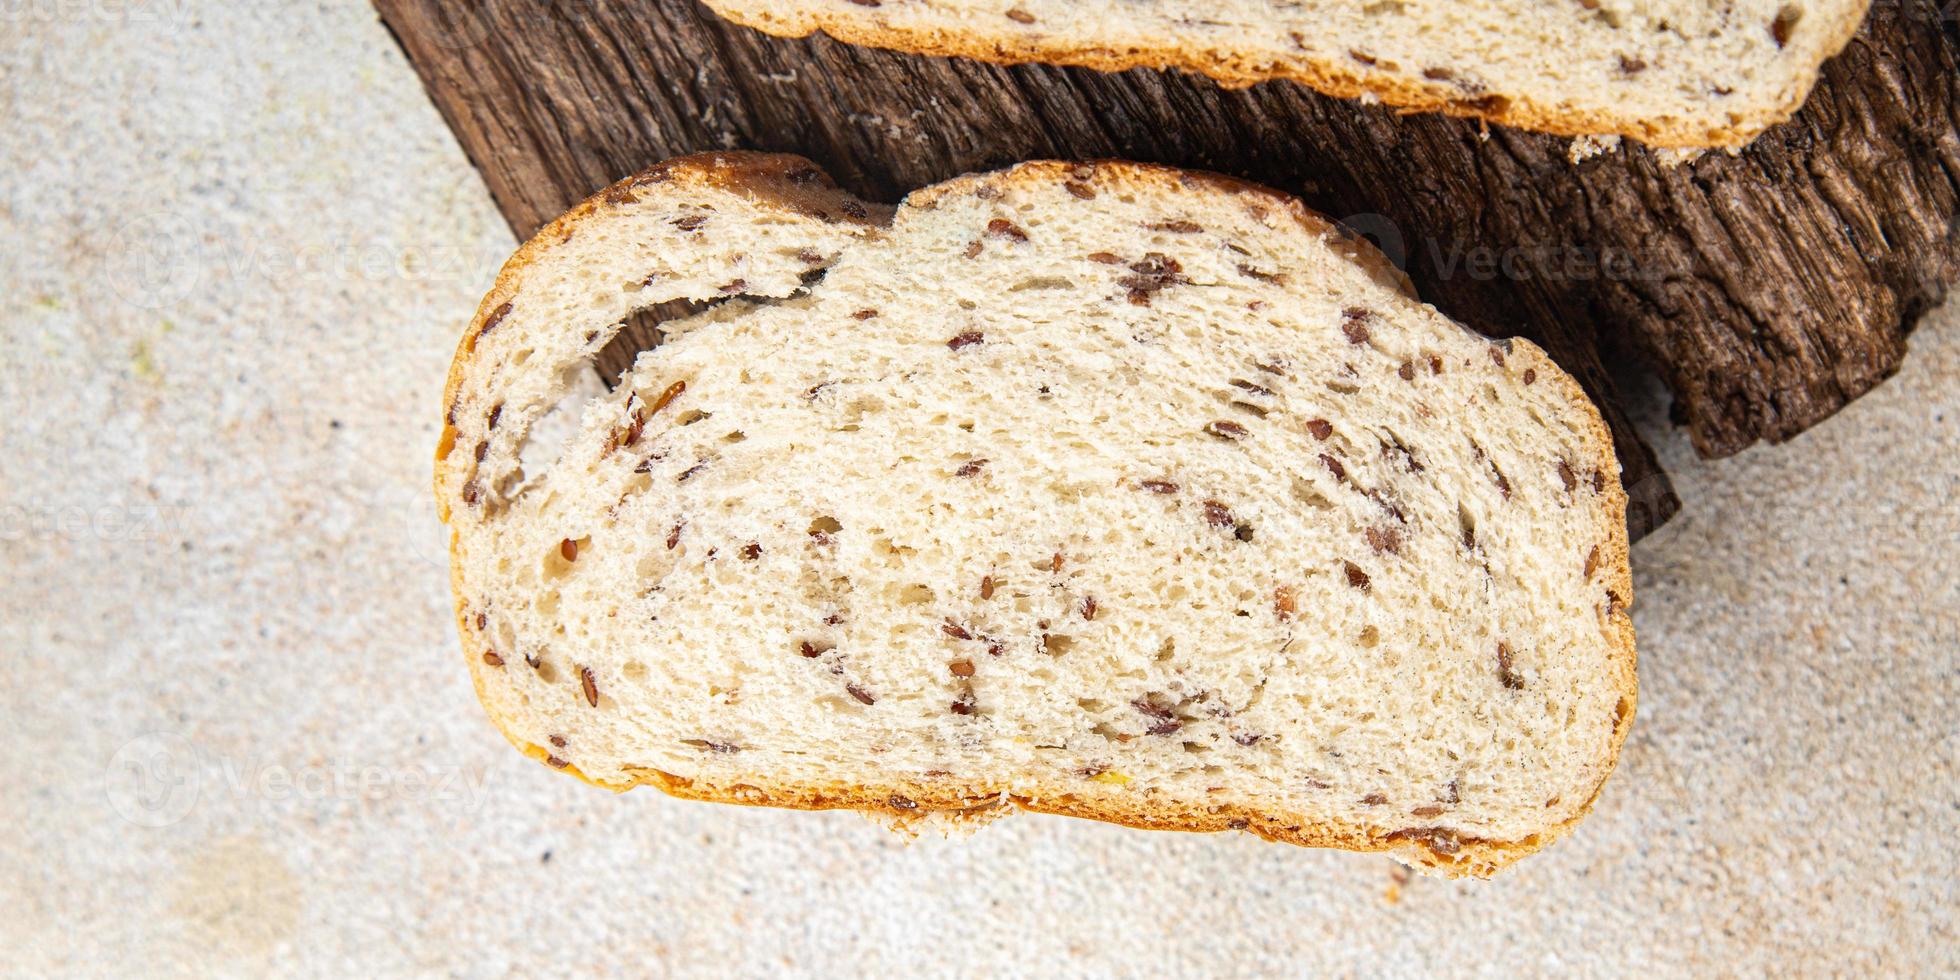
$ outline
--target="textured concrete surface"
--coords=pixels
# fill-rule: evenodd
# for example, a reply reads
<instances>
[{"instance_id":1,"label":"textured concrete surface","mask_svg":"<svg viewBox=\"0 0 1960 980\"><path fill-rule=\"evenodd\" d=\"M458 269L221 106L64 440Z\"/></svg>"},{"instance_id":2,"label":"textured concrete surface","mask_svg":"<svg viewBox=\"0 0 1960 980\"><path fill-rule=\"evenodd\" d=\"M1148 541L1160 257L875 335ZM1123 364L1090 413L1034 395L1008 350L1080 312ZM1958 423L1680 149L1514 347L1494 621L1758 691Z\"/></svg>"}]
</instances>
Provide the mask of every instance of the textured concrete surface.
<instances>
[{"instance_id":1,"label":"textured concrete surface","mask_svg":"<svg viewBox=\"0 0 1960 980\"><path fill-rule=\"evenodd\" d=\"M1636 553L1643 696L1635 733L1596 813L1575 835L1491 884L1402 881L1386 859L1019 816L962 843L903 844L857 817L751 811L592 790L517 757L480 717L450 632L439 534L424 496L443 371L459 326L513 242L386 33L363 3L208 4L182 0L21 0L0 7L0 700L0 972L131 975L635 973L750 976L915 970L957 975L1948 974L1960 969L1956 946L1960 633L1960 310L1924 327L1903 375L1809 436L1721 463L1699 463L1660 418L1649 420L1680 480L1688 514Z\"/></svg>"}]
</instances>

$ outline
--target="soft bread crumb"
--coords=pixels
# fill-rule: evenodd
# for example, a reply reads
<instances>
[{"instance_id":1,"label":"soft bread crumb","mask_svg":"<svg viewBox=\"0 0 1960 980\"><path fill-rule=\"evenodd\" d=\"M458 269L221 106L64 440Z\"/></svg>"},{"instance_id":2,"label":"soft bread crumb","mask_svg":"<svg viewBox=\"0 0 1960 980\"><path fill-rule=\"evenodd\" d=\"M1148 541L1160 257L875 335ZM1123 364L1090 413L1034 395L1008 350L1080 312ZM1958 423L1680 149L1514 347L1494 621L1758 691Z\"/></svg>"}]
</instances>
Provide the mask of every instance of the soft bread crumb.
<instances>
[{"instance_id":1,"label":"soft bread crumb","mask_svg":"<svg viewBox=\"0 0 1960 980\"><path fill-rule=\"evenodd\" d=\"M727 154L672 162L612 188L527 244L486 300L453 368L437 485L451 527L459 623L480 698L506 735L549 766L616 789L646 783L690 799L885 812L904 822L992 818L1014 807L1172 829L1243 830L1276 840L1383 851L1443 874L1485 874L1553 840L1585 812L1612 766L1635 702L1623 498L1605 427L1573 381L1526 341L1489 342L1414 300L1386 260L1288 197L1223 178L1131 164L1032 164L920 190L895 215L848 198L800 158ZM525 456L539 422L632 311L678 300L708 305L675 322L611 392L584 402L578 431L547 466Z\"/></svg>"}]
</instances>

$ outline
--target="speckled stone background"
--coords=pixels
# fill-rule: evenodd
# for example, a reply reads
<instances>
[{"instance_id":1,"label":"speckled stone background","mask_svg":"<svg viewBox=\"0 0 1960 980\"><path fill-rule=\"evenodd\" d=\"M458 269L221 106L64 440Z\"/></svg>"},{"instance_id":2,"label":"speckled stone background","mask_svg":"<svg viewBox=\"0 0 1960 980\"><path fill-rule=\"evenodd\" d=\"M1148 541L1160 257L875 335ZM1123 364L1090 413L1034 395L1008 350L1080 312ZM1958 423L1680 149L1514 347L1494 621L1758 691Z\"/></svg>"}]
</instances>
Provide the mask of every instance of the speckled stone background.
<instances>
[{"instance_id":1,"label":"speckled stone background","mask_svg":"<svg viewBox=\"0 0 1960 980\"><path fill-rule=\"evenodd\" d=\"M170 0L5 0L0 3L0 730L0 973L103 975L550 975L588 972L755 976L919 972L954 975L1955 974L1960 722L1960 310L1923 326L1902 376L1795 443L1704 464L1652 413L1689 510L1635 553L1643 694L1634 735L1595 815L1570 838L1490 884L1401 880L1387 859L1019 816L962 843L904 844L854 815L753 811L594 791L518 757L480 716L451 635L440 535L425 495L443 371L463 320L514 242L389 36L361 0L245 4Z\"/></svg>"}]
</instances>

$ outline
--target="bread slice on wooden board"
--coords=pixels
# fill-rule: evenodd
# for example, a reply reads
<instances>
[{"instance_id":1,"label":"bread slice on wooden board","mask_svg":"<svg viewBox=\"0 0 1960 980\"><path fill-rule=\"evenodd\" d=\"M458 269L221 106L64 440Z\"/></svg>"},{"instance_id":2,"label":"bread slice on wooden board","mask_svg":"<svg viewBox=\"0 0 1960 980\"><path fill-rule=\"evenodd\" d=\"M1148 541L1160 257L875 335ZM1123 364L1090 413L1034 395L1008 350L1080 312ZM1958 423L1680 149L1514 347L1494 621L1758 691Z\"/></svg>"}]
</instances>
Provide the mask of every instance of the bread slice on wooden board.
<instances>
[{"instance_id":1,"label":"bread slice on wooden board","mask_svg":"<svg viewBox=\"0 0 1960 980\"><path fill-rule=\"evenodd\" d=\"M1378 851L1447 875L1486 875L1563 834L1590 808L1625 738L1636 696L1623 495L1606 429L1577 384L1531 343L1487 341L1412 298L1394 266L1285 195L1221 177L1126 163L1033 163L922 189L893 210L853 200L798 157L727 153L678 159L615 185L544 230L511 260L478 311L452 366L435 488L453 535L453 582L464 647L482 703L510 740L546 764L618 790L646 783L683 798L801 808L852 808L907 821L983 821L1018 808L1171 830L1244 830L1276 841ZM708 306L674 322L610 393L590 400L559 458L539 460L528 436L633 311L683 299Z\"/></svg>"},{"instance_id":2,"label":"bread slice on wooden board","mask_svg":"<svg viewBox=\"0 0 1960 980\"><path fill-rule=\"evenodd\" d=\"M1862 21L1867 0L1344 0L704 0L718 14L772 34L799 38L820 30L842 41L928 54L962 56L1002 63L1043 62L1115 71L1139 67L1186 69L1237 87L1279 78L1296 81L1336 96L1373 98L1414 111L1436 111L1564 135L1620 135L1667 147L1738 146L1798 110L1815 82L1820 64L1843 48Z\"/></svg>"}]
</instances>

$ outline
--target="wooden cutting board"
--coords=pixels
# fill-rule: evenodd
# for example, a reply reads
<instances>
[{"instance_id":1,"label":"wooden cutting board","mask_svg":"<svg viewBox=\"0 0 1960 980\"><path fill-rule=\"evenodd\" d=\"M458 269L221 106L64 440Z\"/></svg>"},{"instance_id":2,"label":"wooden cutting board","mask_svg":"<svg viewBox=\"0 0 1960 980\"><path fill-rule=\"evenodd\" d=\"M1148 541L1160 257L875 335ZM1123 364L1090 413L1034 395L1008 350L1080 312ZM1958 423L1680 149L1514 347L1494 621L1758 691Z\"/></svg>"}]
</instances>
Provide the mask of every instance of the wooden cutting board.
<instances>
[{"instance_id":1,"label":"wooden cutting board","mask_svg":"<svg viewBox=\"0 0 1960 980\"><path fill-rule=\"evenodd\" d=\"M1628 421L1615 374L1655 370L1674 393L1674 413L1705 455L1729 455L1759 440L1787 440L1895 372L1914 321L1943 297L1960 270L1960 37L1948 0L1878 0L1860 35L1834 62L1802 113L1734 156L1717 152L1673 167L1647 148L1626 144L1574 165L1567 140L1328 98L1286 82L1229 92L1204 79L1142 70L1115 74L1038 66L1008 67L851 47L822 38L779 40L726 23L692 0L375 0L520 239L607 183L669 156L727 147L804 153L861 196L888 201L946 177L1032 158L1126 158L1221 171L1285 189L1374 239L1406 267L1426 300L1490 335L1524 335L1547 347L1599 400L1620 445L1636 537L1679 509L1671 484Z\"/></svg>"}]
</instances>

